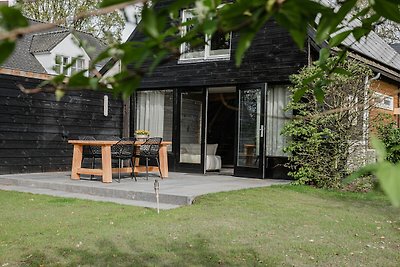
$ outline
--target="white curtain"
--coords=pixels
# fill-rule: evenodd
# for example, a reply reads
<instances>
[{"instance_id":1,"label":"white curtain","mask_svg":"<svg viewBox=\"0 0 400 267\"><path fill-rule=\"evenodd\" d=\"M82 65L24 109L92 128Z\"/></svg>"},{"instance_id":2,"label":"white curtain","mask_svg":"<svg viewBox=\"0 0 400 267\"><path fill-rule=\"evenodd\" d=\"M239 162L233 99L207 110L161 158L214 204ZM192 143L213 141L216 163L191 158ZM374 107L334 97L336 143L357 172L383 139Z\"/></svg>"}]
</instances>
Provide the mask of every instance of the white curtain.
<instances>
[{"instance_id":1,"label":"white curtain","mask_svg":"<svg viewBox=\"0 0 400 267\"><path fill-rule=\"evenodd\" d=\"M164 119L164 91L141 91L137 92L136 129L146 130L150 130L150 136L163 137Z\"/></svg>"},{"instance_id":2,"label":"white curtain","mask_svg":"<svg viewBox=\"0 0 400 267\"><path fill-rule=\"evenodd\" d=\"M292 118L292 112L285 112L284 109L287 105L290 99L290 93L286 85L276 85L274 86L270 86L267 90L267 110L266 114L267 118L266 133L266 156L287 156L283 151L283 149L286 144L286 138L281 135L281 131L285 123Z\"/></svg>"}]
</instances>

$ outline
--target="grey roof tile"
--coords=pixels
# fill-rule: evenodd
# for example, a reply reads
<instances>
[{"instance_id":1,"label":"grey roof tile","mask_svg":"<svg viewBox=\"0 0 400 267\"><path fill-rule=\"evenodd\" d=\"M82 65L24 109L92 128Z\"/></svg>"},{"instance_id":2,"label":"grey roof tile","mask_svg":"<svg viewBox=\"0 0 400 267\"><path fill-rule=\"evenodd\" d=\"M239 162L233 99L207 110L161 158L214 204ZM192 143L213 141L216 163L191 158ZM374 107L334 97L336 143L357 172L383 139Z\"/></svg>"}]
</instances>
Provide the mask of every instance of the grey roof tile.
<instances>
[{"instance_id":1,"label":"grey roof tile","mask_svg":"<svg viewBox=\"0 0 400 267\"><path fill-rule=\"evenodd\" d=\"M61 31L49 32L37 34L34 34L32 37L30 52L32 53L49 52L59 43L66 37L71 33L67 30L63 30Z\"/></svg>"},{"instance_id":2,"label":"grey roof tile","mask_svg":"<svg viewBox=\"0 0 400 267\"><path fill-rule=\"evenodd\" d=\"M400 43L394 43L396 44L391 44L390 46L399 53L400 53Z\"/></svg>"},{"instance_id":3,"label":"grey roof tile","mask_svg":"<svg viewBox=\"0 0 400 267\"><path fill-rule=\"evenodd\" d=\"M372 30L367 36L362 38L357 42L352 35L348 36L343 42L344 45L348 47L355 52L361 55L385 65L390 68L395 68L399 73L400 69L400 54L395 50ZM361 21L357 20L353 20L346 25L341 25L345 27L341 30L343 31L357 27L361 25ZM319 2L327 6L333 7L336 5L330 0L319 0Z\"/></svg>"}]
</instances>

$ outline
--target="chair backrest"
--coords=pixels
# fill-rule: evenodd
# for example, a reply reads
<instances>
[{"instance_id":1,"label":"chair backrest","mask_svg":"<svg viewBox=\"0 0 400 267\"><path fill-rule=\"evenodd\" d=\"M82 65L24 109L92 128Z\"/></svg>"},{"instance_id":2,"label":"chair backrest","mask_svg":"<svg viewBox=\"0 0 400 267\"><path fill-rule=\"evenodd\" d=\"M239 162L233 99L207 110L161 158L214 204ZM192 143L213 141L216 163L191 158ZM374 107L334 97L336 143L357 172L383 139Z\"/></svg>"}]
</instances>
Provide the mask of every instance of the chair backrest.
<instances>
[{"instance_id":1,"label":"chair backrest","mask_svg":"<svg viewBox=\"0 0 400 267\"><path fill-rule=\"evenodd\" d=\"M152 138L148 138L140 147L140 155L147 156L157 156L159 152L160 146L162 141L162 137L150 137Z\"/></svg>"},{"instance_id":2,"label":"chair backrest","mask_svg":"<svg viewBox=\"0 0 400 267\"><path fill-rule=\"evenodd\" d=\"M120 141L121 139L120 137L116 136L106 136L101 138L104 140L111 141Z\"/></svg>"},{"instance_id":3,"label":"chair backrest","mask_svg":"<svg viewBox=\"0 0 400 267\"><path fill-rule=\"evenodd\" d=\"M134 150L134 145L135 139L130 137L124 137L126 138L122 138L114 145L112 145L111 150L111 152L112 154L121 156L122 155L128 156L129 155L133 156Z\"/></svg>"}]
</instances>

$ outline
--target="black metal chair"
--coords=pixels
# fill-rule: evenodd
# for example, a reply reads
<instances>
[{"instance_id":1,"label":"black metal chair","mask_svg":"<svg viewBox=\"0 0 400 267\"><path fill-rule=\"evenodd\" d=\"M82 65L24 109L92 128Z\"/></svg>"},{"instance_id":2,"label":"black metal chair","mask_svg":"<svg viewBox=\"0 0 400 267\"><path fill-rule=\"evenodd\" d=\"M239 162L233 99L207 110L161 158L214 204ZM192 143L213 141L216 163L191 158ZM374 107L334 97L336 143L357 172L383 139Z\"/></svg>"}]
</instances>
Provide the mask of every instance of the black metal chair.
<instances>
[{"instance_id":1,"label":"black metal chair","mask_svg":"<svg viewBox=\"0 0 400 267\"><path fill-rule=\"evenodd\" d=\"M159 162L159 151L162 140L162 138L160 137L151 137L153 138L148 138L140 147L136 152L135 150L134 158L145 159L146 169L146 178L148 181L148 165L149 159L155 159L157 163L158 169L159 167L160 176L163 180L163 178ZM134 172L135 177L136 179L136 175Z\"/></svg>"},{"instance_id":2,"label":"black metal chair","mask_svg":"<svg viewBox=\"0 0 400 267\"><path fill-rule=\"evenodd\" d=\"M92 160L91 166L93 170L95 168L96 158L101 158L102 156L101 146L83 146L82 161L82 165L85 158L91 158ZM92 136L79 136L78 139L81 140L97 140ZM95 175L91 175L90 178L92 180L94 176Z\"/></svg>"},{"instance_id":3,"label":"black metal chair","mask_svg":"<svg viewBox=\"0 0 400 267\"><path fill-rule=\"evenodd\" d=\"M134 176L134 163L133 159L134 153L134 142L135 142L134 138L122 138L114 145L112 145L111 150L111 158L114 159L118 159L118 169L122 168L123 162L123 160L127 160L131 163L132 171L132 180L134 177L137 182L136 176ZM121 177L121 173L119 169L118 173L118 182L120 182Z\"/></svg>"},{"instance_id":4,"label":"black metal chair","mask_svg":"<svg viewBox=\"0 0 400 267\"><path fill-rule=\"evenodd\" d=\"M117 136L106 136L101 138L103 139L101 140L114 141L120 141L121 138Z\"/></svg>"}]
</instances>

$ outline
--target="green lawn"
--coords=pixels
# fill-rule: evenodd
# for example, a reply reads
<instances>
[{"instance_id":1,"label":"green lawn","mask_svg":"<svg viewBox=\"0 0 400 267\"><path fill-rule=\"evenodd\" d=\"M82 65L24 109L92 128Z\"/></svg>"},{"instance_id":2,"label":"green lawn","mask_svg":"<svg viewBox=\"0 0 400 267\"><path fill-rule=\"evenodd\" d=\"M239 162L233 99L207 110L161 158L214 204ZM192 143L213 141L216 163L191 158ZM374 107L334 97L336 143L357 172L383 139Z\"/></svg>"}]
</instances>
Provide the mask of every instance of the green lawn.
<instances>
[{"instance_id":1,"label":"green lawn","mask_svg":"<svg viewBox=\"0 0 400 267\"><path fill-rule=\"evenodd\" d=\"M213 194L201 198L193 205L156 214L155 210L114 204L12 192L0 191L1 212L0 221L0 266L189 266L325 266L400 266L400 210L391 207L382 195L374 194L341 193L318 190L304 187L282 186Z\"/></svg>"}]
</instances>

